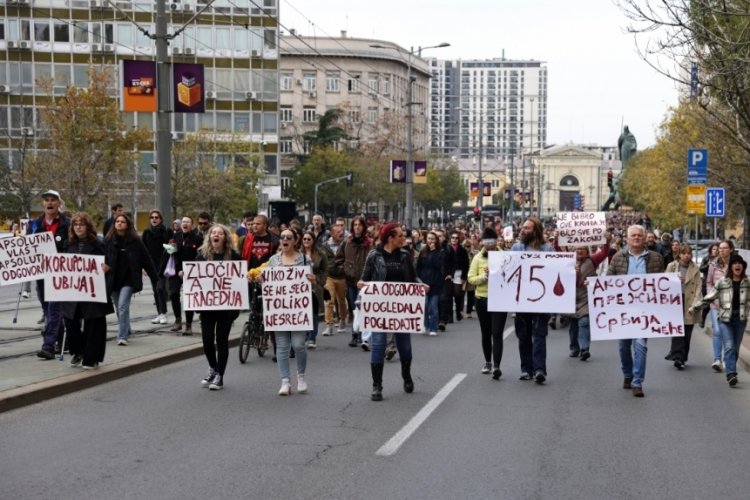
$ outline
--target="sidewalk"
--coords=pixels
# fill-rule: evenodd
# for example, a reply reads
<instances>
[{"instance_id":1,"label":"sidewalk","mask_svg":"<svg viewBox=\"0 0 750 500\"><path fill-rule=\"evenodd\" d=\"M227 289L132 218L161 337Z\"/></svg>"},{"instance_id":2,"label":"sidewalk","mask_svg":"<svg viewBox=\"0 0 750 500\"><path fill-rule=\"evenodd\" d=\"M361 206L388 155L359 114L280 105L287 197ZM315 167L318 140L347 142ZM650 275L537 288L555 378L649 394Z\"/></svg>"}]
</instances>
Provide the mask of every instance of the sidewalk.
<instances>
[{"instance_id":1,"label":"sidewalk","mask_svg":"<svg viewBox=\"0 0 750 500\"><path fill-rule=\"evenodd\" d=\"M157 367L203 354L198 318L194 320L192 336L181 336L169 331L174 318L168 314L169 321L168 325L155 325L150 322L156 316L151 289L147 289L133 297L131 308L131 322L134 332L127 346L117 346L115 340L117 328L117 320L114 314L108 316L108 339L104 363L96 370L84 370L70 365L70 354L65 354L64 360L41 360L33 354L41 347L41 326L36 323L40 316L39 304L34 298L23 301L16 325L11 323L11 315L0 315L0 412L6 411L35 403L121 378ZM750 332L746 332L740 352L740 364L743 369L750 370ZM229 346L237 346L244 321L244 313L233 325ZM695 334L710 335L710 331L700 329L696 324ZM234 349L229 355L236 355Z\"/></svg>"},{"instance_id":2,"label":"sidewalk","mask_svg":"<svg viewBox=\"0 0 750 500\"><path fill-rule=\"evenodd\" d=\"M203 354L198 315L194 319L192 336L182 336L169 331L174 320L172 315L168 314L169 323L165 325L152 324L151 320L156 316L151 289L147 288L142 292L134 296L131 305L131 323L134 333L129 339L127 346L116 346L117 319L115 313L108 316L108 338L104 363L96 370L85 370L70 365L71 357L67 352L62 360L43 360L33 355L41 346L41 325L36 325L42 312L36 299L24 299L16 323L12 324L12 314L0 316L0 413L127 376L167 364ZM230 346L237 346L244 321L242 314L234 324L230 336Z\"/></svg>"}]
</instances>

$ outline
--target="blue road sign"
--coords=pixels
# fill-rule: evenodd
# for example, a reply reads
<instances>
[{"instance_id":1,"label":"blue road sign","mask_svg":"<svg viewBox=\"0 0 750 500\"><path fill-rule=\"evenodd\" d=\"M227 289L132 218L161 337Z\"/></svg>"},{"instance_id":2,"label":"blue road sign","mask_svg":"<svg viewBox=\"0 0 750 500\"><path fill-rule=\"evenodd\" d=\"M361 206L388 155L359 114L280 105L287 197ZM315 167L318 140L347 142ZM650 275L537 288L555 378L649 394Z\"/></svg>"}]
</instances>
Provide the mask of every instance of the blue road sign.
<instances>
[{"instance_id":1,"label":"blue road sign","mask_svg":"<svg viewBox=\"0 0 750 500\"><path fill-rule=\"evenodd\" d=\"M707 181L708 159L708 149L688 149L688 184L701 184L705 185Z\"/></svg>"},{"instance_id":2,"label":"blue road sign","mask_svg":"<svg viewBox=\"0 0 750 500\"><path fill-rule=\"evenodd\" d=\"M706 188L706 210L705 215L708 217L725 217L725 209L726 205L725 194L725 188Z\"/></svg>"}]
</instances>

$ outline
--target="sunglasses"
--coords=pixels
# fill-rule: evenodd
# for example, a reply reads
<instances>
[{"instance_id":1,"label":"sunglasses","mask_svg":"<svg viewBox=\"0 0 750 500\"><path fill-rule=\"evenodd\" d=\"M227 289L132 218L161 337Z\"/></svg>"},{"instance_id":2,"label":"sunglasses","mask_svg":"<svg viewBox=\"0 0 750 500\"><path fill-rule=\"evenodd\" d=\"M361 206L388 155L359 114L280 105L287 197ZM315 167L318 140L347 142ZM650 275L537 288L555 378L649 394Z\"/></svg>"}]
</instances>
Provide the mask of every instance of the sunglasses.
<instances>
[{"instance_id":1,"label":"sunglasses","mask_svg":"<svg viewBox=\"0 0 750 500\"><path fill-rule=\"evenodd\" d=\"M290 235L286 234L288 235L281 235L280 238L282 240L294 240L294 236Z\"/></svg>"},{"instance_id":2,"label":"sunglasses","mask_svg":"<svg viewBox=\"0 0 750 500\"><path fill-rule=\"evenodd\" d=\"M150 216L150 219L161 219L161 217L157 216Z\"/></svg>"}]
</instances>

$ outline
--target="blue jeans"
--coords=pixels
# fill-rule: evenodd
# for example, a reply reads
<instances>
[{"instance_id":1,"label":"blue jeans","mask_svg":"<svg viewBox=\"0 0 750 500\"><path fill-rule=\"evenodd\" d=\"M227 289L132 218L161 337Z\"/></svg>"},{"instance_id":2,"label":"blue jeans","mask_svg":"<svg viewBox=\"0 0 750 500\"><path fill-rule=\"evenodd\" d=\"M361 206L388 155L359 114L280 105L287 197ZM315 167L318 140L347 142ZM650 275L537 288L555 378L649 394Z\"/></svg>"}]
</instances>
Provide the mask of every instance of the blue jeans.
<instances>
[{"instance_id":1,"label":"blue jeans","mask_svg":"<svg viewBox=\"0 0 750 500\"><path fill-rule=\"evenodd\" d=\"M355 303L359 293L359 289L354 285L347 284L347 300L349 311L352 311L356 308Z\"/></svg>"},{"instance_id":2,"label":"blue jeans","mask_svg":"<svg viewBox=\"0 0 750 500\"><path fill-rule=\"evenodd\" d=\"M623 375L626 379L632 377L631 387L641 387L645 377L647 353L647 339L623 339L619 341L619 350Z\"/></svg>"},{"instance_id":3,"label":"blue jeans","mask_svg":"<svg viewBox=\"0 0 750 500\"><path fill-rule=\"evenodd\" d=\"M426 298L425 321L425 327L428 332L436 332L438 327L439 315L439 308L440 294L429 295L429 293Z\"/></svg>"},{"instance_id":4,"label":"blue jeans","mask_svg":"<svg viewBox=\"0 0 750 500\"><path fill-rule=\"evenodd\" d=\"M43 309L46 320L44 328L42 350L49 352L55 352L55 343L63 341L63 317L61 304L57 302L43 302Z\"/></svg>"},{"instance_id":5,"label":"blue jeans","mask_svg":"<svg viewBox=\"0 0 750 500\"><path fill-rule=\"evenodd\" d=\"M570 351L588 350L590 347L590 325L589 316L586 315L579 318L570 318L569 325Z\"/></svg>"},{"instance_id":6,"label":"blue jeans","mask_svg":"<svg viewBox=\"0 0 750 500\"><path fill-rule=\"evenodd\" d=\"M372 332L371 343L371 363L376 364L383 364L388 334L384 332ZM404 333L395 333L394 335L397 350L399 355L399 359L403 362L412 361L411 339L410 334Z\"/></svg>"},{"instance_id":7,"label":"blue jeans","mask_svg":"<svg viewBox=\"0 0 750 500\"><path fill-rule=\"evenodd\" d=\"M305 345L305 340L307 332L303 331L283 332L275 331L277 361L280 377L283 379L290 379L290 370L289 363L290 347L294 347L298 375L304 375L306 368L306 363L307 353Z\"/></svg>"},{"instance_id":8,"label":"blue jeans","mask_svg":"<svg viewBox=\"0 0 750 500\"><path fill-rule=\"evenodd\" d=\"M550 318L550 314L544 313L516 313L514 325L518 341L518 345L521 364L521 371L532 375L537 372L541 372L547 376L546 365L546 338L548 334L548 323Z\"/></svg>"},{"instance_id":9,"label":"blue jeans","mask_svg":"<svg viewBox=\"0 0 750 500\"><path fill-rule=\"evenodd\" d=\"M120 289L112 292L112 299L118 318L118 340L126 340L131 332L129 311L133 290L132 286L125 286Z\"/></svg>"},{"instance_id":10,"label":"blue jeans","mask_svg":"<svg viewBox=\"0 0 750 500\"><path fill-rule=\"evenodd\" d=\"M714 361L721 361L722 357L722 348L723 346L720 323L718 319L718 310L711 308L709 312L712 326L712 341L713 355Z\"/></svg>"},{"instance_id":11,"label":"blue jeans","mask_svg":"<svg viewBox=\"0 0 750 500\"><path fill-rule=\"evenodd\" d=\"M724 350L724 355L725 371L727 375L738 373L736 367L738 355L747 321L742 321L734 317L728 322L720 321L720 329Z\"/></svg>"}]
</instances>

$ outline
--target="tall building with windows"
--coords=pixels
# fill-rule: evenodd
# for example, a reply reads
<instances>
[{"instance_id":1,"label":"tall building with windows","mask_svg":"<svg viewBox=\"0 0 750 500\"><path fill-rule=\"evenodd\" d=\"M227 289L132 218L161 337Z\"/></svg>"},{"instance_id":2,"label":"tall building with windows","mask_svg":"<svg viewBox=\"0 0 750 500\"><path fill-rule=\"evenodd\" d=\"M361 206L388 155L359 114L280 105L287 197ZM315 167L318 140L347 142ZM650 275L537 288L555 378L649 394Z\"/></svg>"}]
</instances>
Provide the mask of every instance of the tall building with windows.
<instances>
[{"instance_id":1,"label":"tall building with windows","mask_svg":"<svg viewBox=\"0 0 750 500\"><path fill-rule=\"evenodd\" d=\"M503 57L487 60L451 60L429 59L430 69L432 75L430 129L431 146L436 153L454 157L458 160L462 174L467 183L477 180L481 164L483 177L496 177L506 170L513 159L545 148L547 133L548 74L546 65L540 61L507 59ZM503 187L501 182L493 182L493 194Z\"/></svg>"},{"instance_id":2,"label":"tall building with windows","mask_svg":"<svg viewBox=\"0 0 750 500\"><path fill-rule=\"evenodd\" d=\"M319 117L332 107L343 110L344 122L339 124L347 132L348 142L337 146L344 148L364 148L405 158L407 143L406 116L408 112L407 97L408 77L412 75L413 143L416 151L425 150L428 140L429 67L427 62L392 42L348 37L345 31L338 37L302 37L292 32L280 38L280 93L279 100L280 132L279 145L282 161L282 183L288 183L296 161L294 154L308 153L310 148L303 138L305 133L317 130Z\"/></svg>"},{"instance_id":3,"label":"tall building with windows","mask_svg":"<svg viewBox=\"0 0 750 500\"><path fill-rule=\"evenodd\" d=\"M90 64L110 68L116 77L111 96L120 100L120 61L124 59L156 60L155 40L158 0L0 0L0 155L14 169L20 163L19 145L27 145L40 133L37 108L42 92L35 83L39 78L53 78L55 94L61 95L69 85L88 87L87 69ZM168 62L202 63L205 67L206 113L170 113L172 140L182 140L188 134L202 130L235 135L236 139L260 143L265 186L278 186L280 182L278 162L278 0L253 0L247 3L228 0L170 0L165 2L169 45ZM123 115L127 125L156 130L156 112L130 112ZM142 181L153 181L154 151L143 151L139 158ZM142 192L140 199L144 207L154 206L154 192ZM219 155L214 159L219 169L234 160L231 154Z\"/></svg>"}]
</instances>

